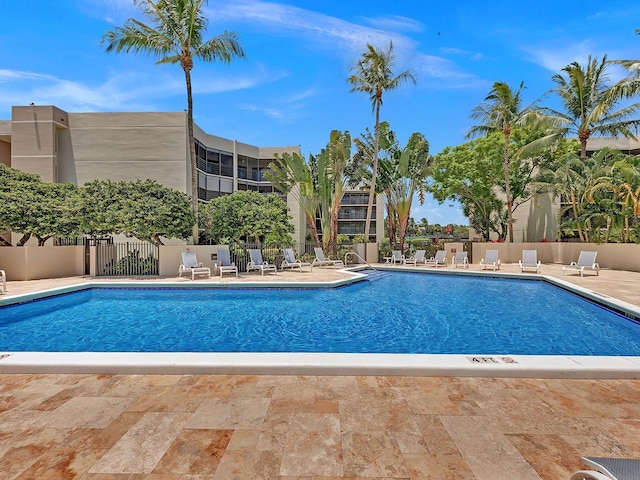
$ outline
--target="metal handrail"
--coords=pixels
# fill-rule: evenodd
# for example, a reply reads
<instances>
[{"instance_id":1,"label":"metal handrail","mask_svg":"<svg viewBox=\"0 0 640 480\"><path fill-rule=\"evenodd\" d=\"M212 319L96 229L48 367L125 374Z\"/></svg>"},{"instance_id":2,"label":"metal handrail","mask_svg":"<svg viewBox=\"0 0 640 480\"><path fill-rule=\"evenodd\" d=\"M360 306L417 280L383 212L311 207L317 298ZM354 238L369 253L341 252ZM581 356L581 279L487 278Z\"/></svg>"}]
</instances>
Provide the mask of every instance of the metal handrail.
<instances>
[{"instance_id":1,"label":"metal handrail","mask_svg":"<svg viewBox=\"0 0 640 480\"><path fill-rule=\"evenodd\" d=\"M348 257L349 255L353 255L359 259L367 265L374 270L378 270L370 264L363 258L357 253L353 251L352 251L345 253L345 258L344 262L346 266L348 263Z\"/></svg>"}]
</instances>

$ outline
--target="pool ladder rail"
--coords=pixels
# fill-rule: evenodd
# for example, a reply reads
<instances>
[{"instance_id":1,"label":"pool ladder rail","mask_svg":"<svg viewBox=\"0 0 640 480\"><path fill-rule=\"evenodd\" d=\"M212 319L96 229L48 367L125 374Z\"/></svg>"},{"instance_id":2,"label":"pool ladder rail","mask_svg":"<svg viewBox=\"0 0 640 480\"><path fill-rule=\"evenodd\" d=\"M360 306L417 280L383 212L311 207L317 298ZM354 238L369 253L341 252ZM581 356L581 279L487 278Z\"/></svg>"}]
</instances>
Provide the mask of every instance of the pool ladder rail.
<instances>
[{"instance_id":1,"label":"pool ladder rail","mask_svg":"<svg viewBox=\"0 0 640 480\"><path fill-rule=\"evenodd\" d=\"M363 258L357 253L353 251L352 251L345 253L345 259L344 261L345 265L348 265L348 259L350 255L356 257L369 267L374 270L378 270L370 264Z\"/></svg>"}]
</instances>

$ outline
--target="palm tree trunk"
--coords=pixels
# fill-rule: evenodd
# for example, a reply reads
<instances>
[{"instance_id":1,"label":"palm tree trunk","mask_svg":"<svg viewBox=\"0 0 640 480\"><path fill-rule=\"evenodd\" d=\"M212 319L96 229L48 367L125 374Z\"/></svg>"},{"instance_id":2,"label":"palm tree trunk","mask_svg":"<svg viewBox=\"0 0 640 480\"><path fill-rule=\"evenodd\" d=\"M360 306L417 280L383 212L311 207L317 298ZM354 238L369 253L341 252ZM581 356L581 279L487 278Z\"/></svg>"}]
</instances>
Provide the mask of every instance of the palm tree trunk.
<instances>
[{"instance_id":1,"label":"palm tree trunk","mask_svg":"<svg viewBox=\"0 0 640 480\"><path fill-rule=\"evenodd\" d=\"M190 157L191 181L191 191L193 211L196 219L196 223L193 228L193 243L198 245L198 238L199 234L198 227L198 196L197 173L197 168L195 146L193 112L192 89L190 71L188 68L183 67L185 73L185 77L187 90L187 101L188 105L187 112L187 127Z\"/></svg>"},{"instance_id":2,"label":"palm tree trunk","mask_svg":"<svg viewBox=\"0 0 640 480\"><path fill-rule=\"evenodd\" d=\"M509 172L509 153L508 151L510 134L507 132L504 133L505 138L504 153L503 151L504 159L505 189L507 205L508 232L509 236L509 242L512 243L514 242L513 228L512 207L512 203L510 183Z\"/></svg>"},{"instance_id":3,"label":"palm tree trunk","mask_svg":"<svg viewBox=\"0 0 640 480\"><path fill-rule=\"evenodd\" d=\"M315 222L315 217L309 216L311 215L306 215L307 224L310 231L314 240L316 246L320 246L320 241Z\"/></svg>"},{"instance_id":4,"label":"palm tree trunk","mask_svg":"<svg viewBox=\"0 0 640 480\"><path fill-rule=\"evenodd\" d=\"M390 189L386 189L385 191L387 198L387 209L388 231L389 240L391 246L395 246L396 238L396 226L392 203L391 200L391 193Z\"/></svg>"},{"instance_id":5,"label":"palm tree trunk","mask_svg":"<svg viewBox=\"0 0 640 480\"><path fill-rule=\"evenodd\" d=\"M577 206L577 202L575 196L575 194L572 190L571 195L571 201L574 217L575 218L578 229L579 237L581 242L585 243L585 240L582 229L578 217Z\"/></svg>"},{"instance_id":6,"label":"palm tree trunk","mask_svg":"<svg viewBox=\"0 0 640 480\"><path fill-rule=\"evenodd\" d=\"M374 150L373 167L369 198L367 210L367 216L365 222L365 234L364 232L365 242L369 242L369 236L371 219L375 194L376 181L378 165L379 139L379 117L380 105L379 101L376 105L375 132L374 139Z\"/></svg>"}]
</instances>

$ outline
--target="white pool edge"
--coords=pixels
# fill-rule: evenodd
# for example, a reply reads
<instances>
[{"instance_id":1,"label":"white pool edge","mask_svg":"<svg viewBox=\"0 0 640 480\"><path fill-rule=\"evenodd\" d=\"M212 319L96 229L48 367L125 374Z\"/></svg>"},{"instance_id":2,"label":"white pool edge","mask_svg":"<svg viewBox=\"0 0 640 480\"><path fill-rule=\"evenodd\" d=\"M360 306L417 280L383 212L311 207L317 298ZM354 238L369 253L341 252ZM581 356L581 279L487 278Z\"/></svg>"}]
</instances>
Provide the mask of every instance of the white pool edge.
<instances>
[{"instance_id":1,"label":"white pool edge","mask_svg":"<svg viewBox=\"0 0 640 480\"><path fill-rule=\"evenodd\" d=\"M639 379L640 375L640 357L549 356L521 355L450 355L428 354L344 354L322 353L135 353L69 352L61 353L39 352L0 352L0 373L127 374L242 374L265 375L324 375L328 376L359 375L440 376L481 377Z\"/></svg>"},{"instance_id":2,"label":"white pool edge","mask_svg":"<svg viewBox=\"0 0 640 480\"><path fill-rule=\"evenodd\" d=\"M460 355L432 354L254 353L148 353L60 352L9 352L0 352L0 373L86 373L109 374L202 374L355 375L450 376L482 377L640 379L640 356L495 355L471 354ZM107 282L93 281L0 299L1 306L94 287L107 288L329 288L346 285L361 279L362 275L353 273L353 278L331 282L303 283L243 283L226 282L199 284L169 282ZM489 272L434 270L427 273L493 276L545 281L636 318L640 318L639 307L556 278L542 275ZM387 270L426 271L413 268L395 268Z\"/></svg>"}]
</instances>

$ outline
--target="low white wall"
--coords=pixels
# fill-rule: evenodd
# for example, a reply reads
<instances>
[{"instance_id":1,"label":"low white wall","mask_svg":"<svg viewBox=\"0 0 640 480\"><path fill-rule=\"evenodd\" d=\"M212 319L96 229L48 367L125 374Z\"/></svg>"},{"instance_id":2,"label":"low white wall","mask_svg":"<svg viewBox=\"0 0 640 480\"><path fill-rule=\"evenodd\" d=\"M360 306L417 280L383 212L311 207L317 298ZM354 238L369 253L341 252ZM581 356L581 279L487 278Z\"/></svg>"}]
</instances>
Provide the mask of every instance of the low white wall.
<instances>
[{"instance_id":1,"label":"low white wall","mask_svg":"<svg viewBox=\"0 0 640 480\"><path fill-rule=\"evenodd\" d=\"M499 258L504 263L517 263L522 257L522 250L537 250L538 259L543 263L569 264L573 261L577 261L580 251L597 251L597 263L603 268L640 272L640 244L606 244L584 243L545 242L531 243L484 243L474 242L473 247L473 263L477 263L484 258L486 249L495 249L499 251Z\"/></svg>"}]
</instances>

